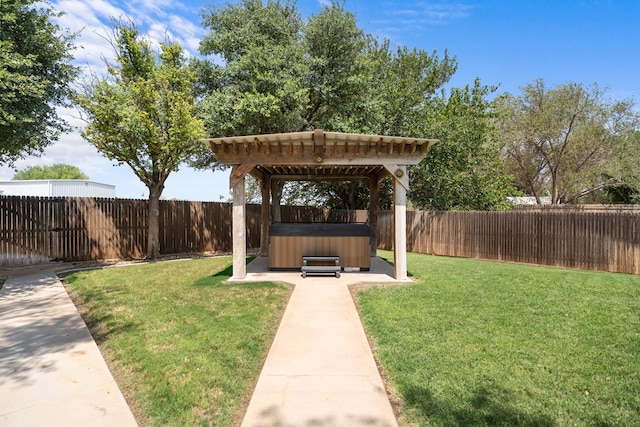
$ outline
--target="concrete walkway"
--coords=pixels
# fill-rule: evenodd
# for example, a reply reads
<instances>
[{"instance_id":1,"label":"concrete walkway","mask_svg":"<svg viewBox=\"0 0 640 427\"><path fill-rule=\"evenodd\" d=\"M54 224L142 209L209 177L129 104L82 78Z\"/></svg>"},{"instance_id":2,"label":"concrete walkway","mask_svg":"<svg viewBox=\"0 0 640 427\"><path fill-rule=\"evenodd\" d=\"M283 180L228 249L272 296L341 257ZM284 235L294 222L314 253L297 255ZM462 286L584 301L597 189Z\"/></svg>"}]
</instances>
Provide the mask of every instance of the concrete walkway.
<instances>
[{"instance_id":1,"label":"concrete walkway","mask_svg":"<svg viewBox=\"0 0 640 427\"><path fill-rule=\"evenodd\" d=\"M294 290L264 365L241 427L364 426L398 426L348 287L356 283L395 283L391 266L378 258L373 258L371 272L343 273L340 278L325 276L301 278L300 272L266 272L266 258L256 258L247 268L247 278L242 281L276 281L295 284Z\"/></svg>"},{"instance_id":2,"label":"concrete walkway","mask_svg":"<svg viewBox=\"0 0 640 427\"><path fill-rule=\"evenodd\" d=\"M89 331L52 268L48 266L43 268L14 269L0 291L0 426L62 426L66 427L83 426L137 426L136 422Z\"/></svg>"}]
</instances>

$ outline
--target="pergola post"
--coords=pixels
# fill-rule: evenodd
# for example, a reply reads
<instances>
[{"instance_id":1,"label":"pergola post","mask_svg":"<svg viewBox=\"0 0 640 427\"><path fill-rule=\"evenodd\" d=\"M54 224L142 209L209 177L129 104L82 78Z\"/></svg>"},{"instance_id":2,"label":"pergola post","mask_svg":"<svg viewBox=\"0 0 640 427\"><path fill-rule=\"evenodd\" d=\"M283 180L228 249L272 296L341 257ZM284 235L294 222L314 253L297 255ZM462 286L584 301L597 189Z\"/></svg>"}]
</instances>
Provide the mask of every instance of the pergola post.
<instances>
[{"instance_id":1,"label":"pergola post","mask_svg":"<svg viewBox=\"0 0 640 427\"><path fill-rule=\"evenodd\" d=\"M369 216L369 223L371 230L370 240L371 250L371 257L375 257L377 253L378 219L379 213L379 196L380 192L378 175L371 177L370 182L370 193Z\"/></svg>"},{"instance_id":2,"label":"pergola post","mask_svg":"<svg viewBox=\"0 0 640 427\"><path fill-rule=\"evenodd\" d=\"M407 272L406 235L406 213L407 195L408 179L406 166L398 166L394 173L394 276L396 280L407 280L408 277Z\"/></svg>"},{"instance_id":3,"label":"pergola post","mask_svg":"<svg viewBox=\"0 0 640 427\"><path fill-rule=\"evenodd\" d=\"M270 179L266 177L260 181L262 203L261 208L261 219L260 252L260 256L268 256L269 231L270 197Z\"/></svg>"},{"instance_id":4,"label":"pergola post","mask_svg":"<svg viewBox=\"0 0 640 427\"><path fill-rule=\"evenodd\" d=\"M231 187L233 195L232 216L233 268L233 279L244 279L246 276L246 216L245 193L245 177L244 172L237 176L235 167L231 174Z\"/></svg>"}]
</instances>

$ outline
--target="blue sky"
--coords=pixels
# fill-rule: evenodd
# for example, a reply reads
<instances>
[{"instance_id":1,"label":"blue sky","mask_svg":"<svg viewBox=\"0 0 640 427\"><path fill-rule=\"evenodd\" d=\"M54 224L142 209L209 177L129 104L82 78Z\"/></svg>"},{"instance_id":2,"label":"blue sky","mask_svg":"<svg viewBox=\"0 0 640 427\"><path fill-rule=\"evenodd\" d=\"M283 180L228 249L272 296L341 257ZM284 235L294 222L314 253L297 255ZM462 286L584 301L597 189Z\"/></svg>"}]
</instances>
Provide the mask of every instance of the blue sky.
<instances>
[{"instance_id":1,"label":"blue sky","mask_svg":"<svg viewBox=\"0 0 640 427\"><path fill-rule=\"evenodd\" d=\"M548 85L576 82L588 85L595 83L609 88L608 95L612 99L636 98L640 95L640 0L544 1L495 0L479 1L377 1L347 0L344 7L356 15L361 29L380 38L388 38L395 45L404 45L441 53L446 50L458 59L459 67L449 86L456 87L472 84L476 76L485 84L499 86L497 93L507 92L518 93L520 87L542 77ZM151 40L164 40L166 34L178 40L186 50L195 55L199 41L206 32L201 26L200 12L204 6L225 3L220 1L130 0L51 0L54 7L66 13L60 22L62 26L81 33L76 43L82 46L75 53L77 63L86 71L102 73L104 68L101 58L112 53L104 38L109 29L111 17L127 15L135 19ZM77 129L46 150L44 157L24 159L15 164L18 169L33 165L48 165L61 162L77 165L93 180L116 185L116 196L126 198L147 198L147 191L126 165L117 166L103 157L80 137ZM186 168L169 176L162 198L171 199L216 201L228 198L228 173L198 172ZM297 5L304 18L318 11L327 0L299 0ZM69 109L60 112L78 129L84 126L76 111ZM14 172L10 167L0 167L0 179L10 179Z\"/></svg>"}]
</instances>

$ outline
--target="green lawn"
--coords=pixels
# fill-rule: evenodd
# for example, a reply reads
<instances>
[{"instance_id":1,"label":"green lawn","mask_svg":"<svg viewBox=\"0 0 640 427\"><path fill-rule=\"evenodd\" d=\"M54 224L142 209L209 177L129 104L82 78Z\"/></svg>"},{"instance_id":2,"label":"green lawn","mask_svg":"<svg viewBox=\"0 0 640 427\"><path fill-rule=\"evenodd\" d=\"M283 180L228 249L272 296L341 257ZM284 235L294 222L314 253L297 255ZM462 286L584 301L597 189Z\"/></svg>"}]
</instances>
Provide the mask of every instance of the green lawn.
<instances>
[{"instance_id":1,"label":"green lawn","mask_svg":"<svg viewBox=\"0 0 640 427\"><path fill-rule=\"evenodd\" d=\"M402 406L403 417L410 425L431 426L519 425L526 426L640 426L640 276L569 270L473 260L408 254L408 269L417 284L359 291L356 296L363 323L374 344L374 352Z\"/></svg>"},{"instance_id":2,"label":"green lawn","mask_svg":"<svg viewBox=\"0 0 640 427\"><path fill-rule=\"evenodd\" d=\"M238 424L250 395L290 294L290 288L270 283L233 285L221 283L231 276L230 257L159 263L72 273L64 277L73 299L85 318L111 369L141 425L193 426L198 425L232 426Z\"/></svg>"},{"instance_id":3,"label":"green lawn","mask_svg":"<svg viewBox=\"0 0 640 427\"><path fill-rule=\"evenodd\" d=\"M407 267L417 284L362 290L355 294L363 322L374 346L374 352L402 406L403 420L411 425L428 426L518 425L529 426L640 426L640 276L591 272L409 254ZM287 287L272 283L233 285L221 283L231 275L230 257L159 263L72 273L64 277L75 303L83 314L141 424L182 426L201 425L230 426L238 424L291 291Z\"/></svg>"}]
</instances>

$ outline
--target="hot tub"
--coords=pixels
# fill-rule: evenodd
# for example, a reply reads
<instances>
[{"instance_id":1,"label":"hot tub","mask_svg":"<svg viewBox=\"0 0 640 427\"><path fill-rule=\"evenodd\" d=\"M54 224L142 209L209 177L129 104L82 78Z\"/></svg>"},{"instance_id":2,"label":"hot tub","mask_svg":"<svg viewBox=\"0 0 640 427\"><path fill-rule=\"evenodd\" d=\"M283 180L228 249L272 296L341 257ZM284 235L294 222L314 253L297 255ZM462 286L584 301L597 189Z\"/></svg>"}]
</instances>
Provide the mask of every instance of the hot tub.
<instances>
[{"instance_id":1,"label":"hot tub","mask_svg":"<svg viewBox=\"0 0 640 427\"><path fill-rule=\"evenodd\" d=\"M365 224L336 224L314 223L300 223L294 224L278 223L270 226L269 233L270 237L269 248L269 269L301 269L303 256L340 256L340 267L357 268L366 270L370 268L371 255L370 242L371 228Z\"/></svg>"}]
</instances>

